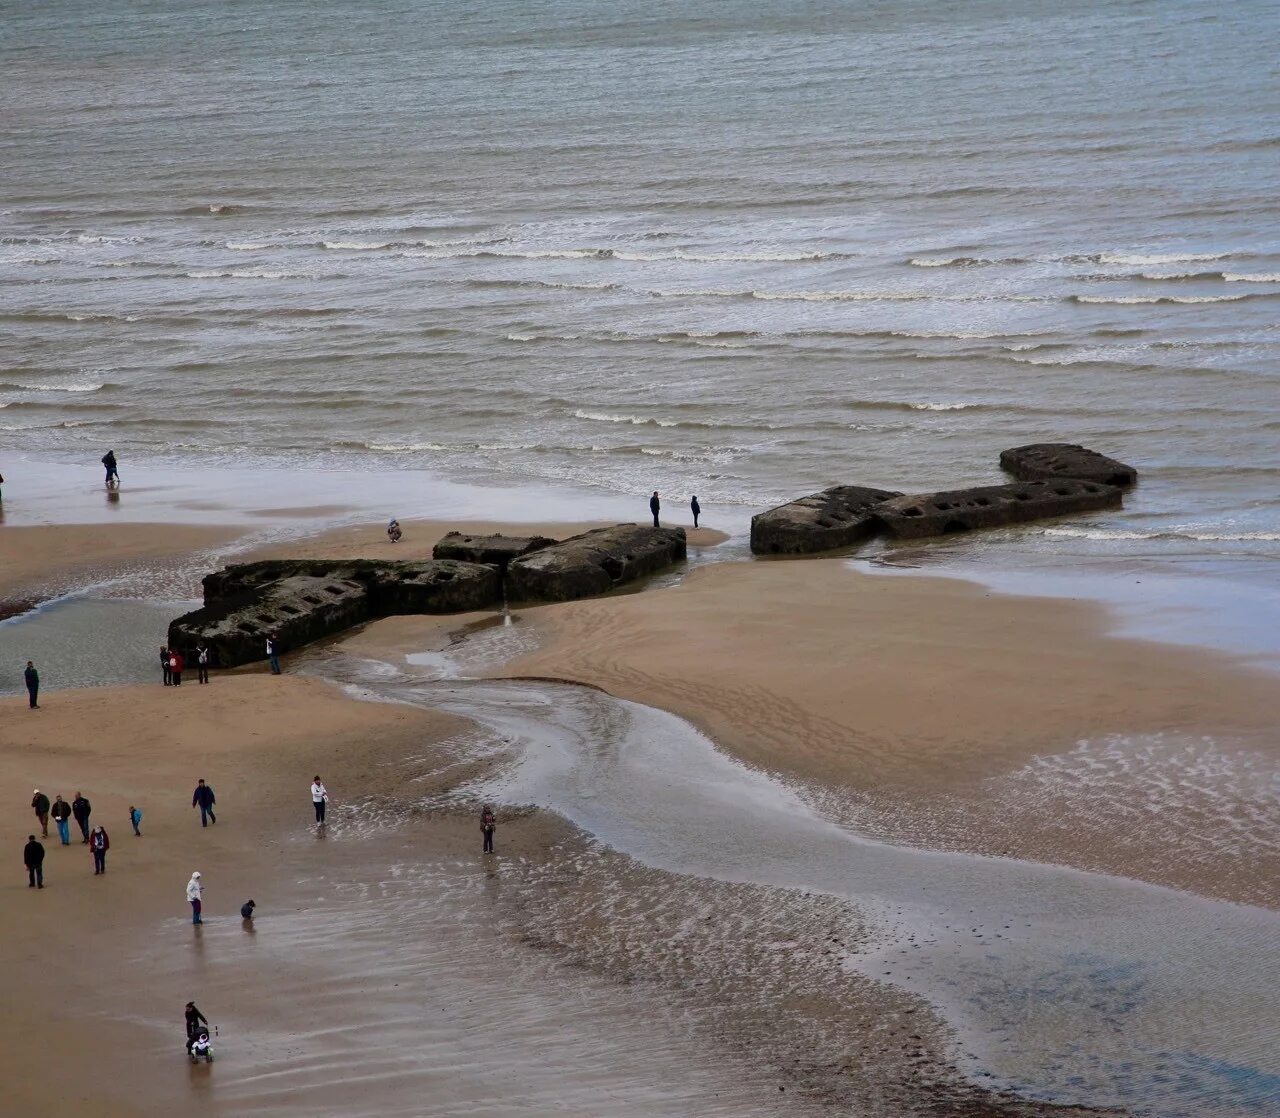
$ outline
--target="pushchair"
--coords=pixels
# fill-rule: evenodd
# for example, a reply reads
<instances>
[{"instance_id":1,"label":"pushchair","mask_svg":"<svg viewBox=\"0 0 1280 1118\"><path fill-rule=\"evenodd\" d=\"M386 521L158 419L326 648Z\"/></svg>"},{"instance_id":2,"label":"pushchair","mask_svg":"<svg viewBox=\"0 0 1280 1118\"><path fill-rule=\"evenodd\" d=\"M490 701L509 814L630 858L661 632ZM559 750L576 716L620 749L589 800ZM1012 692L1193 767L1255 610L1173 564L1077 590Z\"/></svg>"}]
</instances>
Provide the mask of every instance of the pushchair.
<instances>
[{"instance_id":1,"label":"pushchair","mask_svg":"<svg viewBox=\"0 0 1280 1118\"><path fill-rule=\"evenodd\" d=\"M207 1063L211 1063L214 1058L214 1054L209 1029L202 1025L197 1030L192 1038L188 1041L187 1050L191 1063L198 1064L202 1058Z\"/></svg>"}]
</instances>

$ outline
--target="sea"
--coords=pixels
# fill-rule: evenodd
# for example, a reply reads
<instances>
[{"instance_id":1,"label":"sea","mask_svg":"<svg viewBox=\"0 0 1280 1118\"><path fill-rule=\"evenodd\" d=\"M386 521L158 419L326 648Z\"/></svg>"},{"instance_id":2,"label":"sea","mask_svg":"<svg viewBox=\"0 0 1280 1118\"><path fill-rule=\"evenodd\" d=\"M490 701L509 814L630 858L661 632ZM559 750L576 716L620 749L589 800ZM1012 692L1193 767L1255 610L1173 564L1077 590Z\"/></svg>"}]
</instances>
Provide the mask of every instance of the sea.
<instances>
[{"instance_id":1,"label":"sea","mask_svg":"<svg viewBox=\"0 0 1280 1118\"><path fill-rule=\"evenodd\" d=\"M742 2L481 4L377 0L342 8L285 0L158 4L98 1L6 6L0 51L0 472L21 456L95 466L103 452L208 477L225 468L415 472L495 486L527 484L641 500L657 488L676 506L697 494L712 523L840 482L914 491L1000 481L999 450L1038 440L1081 442L1137 465L1143 480L1121 511L1020 531L1001 543L1002 564L1119 560L1269 584L1280 571L1280 77L1276 3Z\"/></svg>"}]
</instances>

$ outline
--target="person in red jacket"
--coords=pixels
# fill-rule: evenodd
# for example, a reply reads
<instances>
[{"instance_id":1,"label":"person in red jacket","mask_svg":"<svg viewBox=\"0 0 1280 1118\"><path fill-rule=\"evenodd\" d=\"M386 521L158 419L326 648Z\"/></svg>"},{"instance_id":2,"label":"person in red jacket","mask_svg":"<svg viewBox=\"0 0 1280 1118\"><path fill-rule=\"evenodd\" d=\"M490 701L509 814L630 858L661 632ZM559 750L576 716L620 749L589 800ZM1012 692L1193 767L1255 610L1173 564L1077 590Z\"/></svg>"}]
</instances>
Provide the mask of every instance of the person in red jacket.
<instances>
[{"instance_id":1,"label":"person in red jacket","mask_svg":"<svg viewBox=\"0 0 1280 1118\"><path fill-rule=\"evenodd\" d=\"M109 849L109 838L102 825L94 828L90 834L89 843L95 866L94 875L105 874L105 861L106 853Z\"/></svg>"},{"instance_id":2,"label":"person in red jacket","mask_svg":"<svg viewBox=\"0 0 1280 1118\"><path fill-rule=\"evenodd\" d=\"M176 649L171 649L169 655L170 673L172 684L177 687L181 682L181 676L185 666L184 656Z\"/></svg>"}]
</instances>

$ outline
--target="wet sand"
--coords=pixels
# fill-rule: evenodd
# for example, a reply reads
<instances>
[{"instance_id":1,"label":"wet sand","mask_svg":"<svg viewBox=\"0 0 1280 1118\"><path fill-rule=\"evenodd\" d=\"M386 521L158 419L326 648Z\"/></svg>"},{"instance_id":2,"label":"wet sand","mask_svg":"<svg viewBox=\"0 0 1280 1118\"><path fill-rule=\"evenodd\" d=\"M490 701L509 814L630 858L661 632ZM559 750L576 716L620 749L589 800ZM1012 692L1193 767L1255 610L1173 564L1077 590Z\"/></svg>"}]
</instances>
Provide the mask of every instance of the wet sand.
<instances>
[{"instance_id":1,"label":"wet sand","mask_svg":"<svg viewBox=\"0 0 1280 1118\"><path fill-rule=\"evenodd\" d=\"M159 563L169 563L233 541L241 533L232 527L128 523L124 524L99 524L0 526L0 611L14 612L88 582L99 582Z\"/></svg>"},{"instance_id":2,"label":"wet sand","mask_svg":"<svg viewBox=\"0 0 1280 1118\"><path fill-rule=\"evenodd\" d=\"M898 840L1078 865L1255 903L1280 904L1280 853L1268 815L1278 758L1271 729L1280 715L1280 690L1273 679L1226 655L1113 637L1105 609L1085 603L1005 596L953 579L874 577L834 560L716 565L694 571L674 589L521 610L520 620L534 629L537 649L502 668L503 674L564 678L685 716L736 757L809 787L861 828ZM1091 782L1106 750L1151 761ZM1161 786L1144 785L1164 752L1174 765ZM1189 780L1214 759L1223 780ZM1249 769L1261 776L1259 802L1248 801ZM1070 797L1086 787L1095 793L1082 803Z\"/></svg>"}]
</instances>

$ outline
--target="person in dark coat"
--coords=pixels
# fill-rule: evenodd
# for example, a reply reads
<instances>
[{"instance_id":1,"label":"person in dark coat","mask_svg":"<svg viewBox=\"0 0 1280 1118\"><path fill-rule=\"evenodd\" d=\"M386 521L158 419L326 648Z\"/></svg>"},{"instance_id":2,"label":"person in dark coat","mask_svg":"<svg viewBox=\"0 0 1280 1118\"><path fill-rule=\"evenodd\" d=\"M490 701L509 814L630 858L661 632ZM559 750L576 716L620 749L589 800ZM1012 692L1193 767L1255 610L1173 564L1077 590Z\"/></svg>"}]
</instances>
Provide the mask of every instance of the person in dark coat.
<instances>
[{"instance_id":1,"label":"person in dark coat","mask_svg":"<svg viewBox=\"0 0 1280 1118\"><path fill-rule=\"evenodd\" d=\"M94 872L96 876L105 873L105 857L110 845L107 834L102 826L95 827L90 835L89 843L95 866Z\"/></svg>"},{"instance_id":2,"label":"person in dark coat","mask_svg":"<svg viewBox=\"0 0 1280 1118\"><path fill-rule=\"evenodd\" d=\"M72 802L72 813L82 833L82 844L87 844L90 832L89 821L91 810L91 803L78 791Z\"/></svg>"},{"instance_id":3,"label":"person in dark coat","mask_svg":"<svg viewBox=\"0 0 1280 1118\"><path fill-rule=\"evenodd\" d=\"M48 797L38 789L34 789L31 804L32 808L41 826L42 832L42 837L47 837L47 827L50 809L50 802Z\"/></svg>"},{"instance_id":4,"label":"person in dark coat","mask_svg":"<svg viewBox=\"0 0 1280 1118\"><path fill-rule=\"evenodd\" d=\"M71 815L71 807L61 796L57 795L51 809L51 813L57 827L58 834L62 845L69 845L69 828L68 821Z\"/></svg>"},{"instance_id":5,"label":"person in dark coat","mask_svg":"<svg viewBox=\"0 0 1280 1118\"><path fill-rule=\"evenodd\" d=\"M207 827L210 822L216 824L216 816L213 810L216 799L213 789L201 777L193 793L192 806L200 808L202 826Z\"/></svg>"},{"instance_id":6,"label":"person in dark coat","mask_svg":"<svg viewBox=\"0 0 1280 1118\"><path fill-rule=\"evenodd\" d=\"M32 661L28 660L24 672L24 681L29 697L29 709L38 709L39 674Z\"/></svg>"},{"instance_id":7,"label":"person in dark coat","mask_svg":"<svg viewBox=\"0 0 1280 1118\"><path fill-rule=\"evenodd\" d=\"M172 682L171 670L170 652L167 646L161 646L159 652L163 676L163 684L168 687Z\"/></svg>"},{"instance_id":8,"label":"person in dark coat","mask_svg":"<svg viewBox=\"0 0 1280 1118\"><path fill-rule=\"evenodd\" d=\"M24 865L28 871L29 881L29 887L44 889L43 876L43 863L45 855L45 847L32 835L28 835L28 841L24 847Z\"/></svg>"},{"instance_id":9,"label":"person in dark coat","mask_svg":"<svg viewBox=\"0 0 1280 1118\"><path fill-rule=\"evenodd\" d=\"M486 805L482 811L480 823L483 837L483 853L493 853L493 841L496 824L496 818L492 808Z\"/></svg>"},{"instance_id":10,"label":"person in dark coat","mask_svg":"<svg viewBox=\"0 0 1280 1118\"><path fill-rule=\"evenodd\" d=\"M185 1021L187 1037L187 1047L189 1052L192 1043L201 1030L202 1025L205 1030L209 1029L207 1020L193 1002L187 1002L185 1009Z\"/></svg>"},{"instance_id":11,"label":"person in dark coat","mask_svg":"<svg viewBox=\"0 0 1280 1118\"><path fill-rule=\"evenodd\" d=\"M694 527L697 528L701 509L697 496L693 494L690 504L693 519Z\"/></svg>"},{"instance_id":12,"label":"person in dark coat","mask_svg":"<svg viewBox=\"0 0 1280 1118\"><path fill-rule=\"evenodd\" d=\"M106 471L105 484L110 489L113 478L118 486L119 478L116 458L113 450L109 450L103 457L101 461Z\"/></svg>"},{"instance_id":13,"label":"person in dark coat","mask_svg":"<svg viewBox=\"0 0 1280 1118\"><path fill-rule=\"evenodd\" d=\"M653 518L653 527L659 527L660 499L659 491L654 491L649 501L649 505Z\"/></svg>"},{"instance_id":14,"label":"person in dark coat","mask_svg":"<svg viewBox=\"0 0 1280 1118\"><path fill-rule=\"evenodd\" d=\"M269 662L271 674L281 674L281 669L279 661L280 643L277 635L273 632L267 636L265 644L267 655Z\"/></svg>"},{"instance_id":15,"label":"person in dark coat","mask_svg":"<svg viewBox=\"0 0 1280 1118\"><path fill-rule=\"evenodd\" d=\"M198 678L198 684L207 684L209 681L208 669L209 663L209 648L202 642L197 646L196 653L196 659Z\"/></svg>"}]
</instances>

